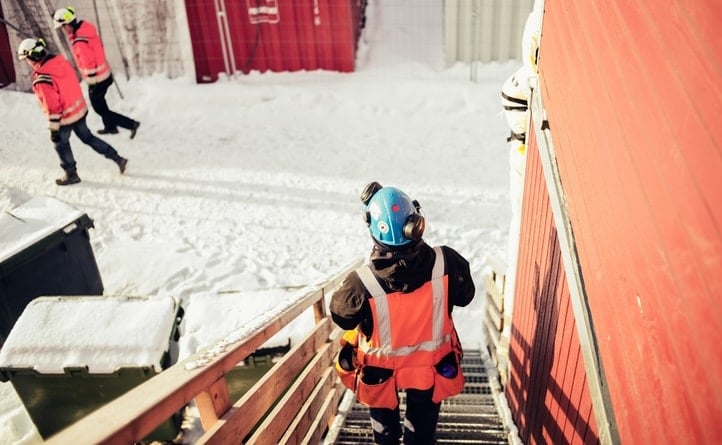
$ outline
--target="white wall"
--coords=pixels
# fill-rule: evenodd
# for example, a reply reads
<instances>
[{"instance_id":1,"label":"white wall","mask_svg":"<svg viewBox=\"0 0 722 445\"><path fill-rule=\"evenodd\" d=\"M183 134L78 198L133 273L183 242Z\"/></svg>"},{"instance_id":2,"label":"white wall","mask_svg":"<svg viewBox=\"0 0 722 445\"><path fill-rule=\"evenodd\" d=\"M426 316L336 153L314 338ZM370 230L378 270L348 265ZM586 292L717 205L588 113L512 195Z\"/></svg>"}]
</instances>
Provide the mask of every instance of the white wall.
<instances>
[{"instance_id":1,"label":"white wall","mask_svg":"<svg viewBox=\"0 0 722 445\"><path fill-rule=\"evenodd\" d=\"M445 0L444 5L444 40L445 62L448 67L457 61L470 62L474 61L485 62L521 59L521 39L526 20L533 7L534 0Z\"/></svg>"}]
</instances>

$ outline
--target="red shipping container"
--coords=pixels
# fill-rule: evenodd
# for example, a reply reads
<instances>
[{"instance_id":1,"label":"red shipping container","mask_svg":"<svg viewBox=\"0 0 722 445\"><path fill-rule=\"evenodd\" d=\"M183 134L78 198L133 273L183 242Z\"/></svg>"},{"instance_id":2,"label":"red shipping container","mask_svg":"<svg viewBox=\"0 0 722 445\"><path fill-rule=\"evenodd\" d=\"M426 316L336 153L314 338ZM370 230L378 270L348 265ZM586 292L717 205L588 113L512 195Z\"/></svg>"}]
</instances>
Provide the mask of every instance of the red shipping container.
<instances>
[{"instance_id":1,"label":"red shipping container","mask_svg":"<svg viewBox=\"0 0 722 445\"><path fill-rule=\"evenodd\" d=\"M361 19L366 2L362 0L299 0L292 2L284 2L276 0L248 0L240 2L227 2L223 0L185 0L196 71L196 78L199 83L216 81L220 73L231 75L239 72L248 73L253 70L263 72L269 70L277 72L321 69L346 72L353 71L358 38L361 31Z\"/></svg>"},{"instance_id":2,"label":"red shipping container","mask_svg":"<svg viewBox=\"0 0 722 445\"><path fill-rule=\"evenodd\" d=\"M5 25L0 22L0 88L4 87L15 81L14 62L13 60L14 52L10 47L9 37ZM4 17L1 4L0 6L0 17Z\"/></svg>"}]
</instances>

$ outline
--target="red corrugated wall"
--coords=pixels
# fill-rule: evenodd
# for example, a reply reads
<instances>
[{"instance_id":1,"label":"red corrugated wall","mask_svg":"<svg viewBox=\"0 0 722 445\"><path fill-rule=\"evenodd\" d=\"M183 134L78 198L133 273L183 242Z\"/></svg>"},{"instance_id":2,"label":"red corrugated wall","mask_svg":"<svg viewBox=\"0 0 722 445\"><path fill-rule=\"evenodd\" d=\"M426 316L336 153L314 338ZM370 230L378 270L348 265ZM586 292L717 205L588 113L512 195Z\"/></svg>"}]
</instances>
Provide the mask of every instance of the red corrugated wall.
<instances>
[{"instance_id":1,"label":"red corrugated wall","mask_svg":"<svg viewBox=\"0 0 722 445\"><path fill-rule=\"evenodd\" d=\"M558 238L535 138L534 132L530 133L523 207L522 224L509 356L510 372L505 391L520 437L525 444L595 444L599 441L583 362Z\"/></svg>"},{"instance_id":2,"label":"red corrugated wall","mask_svg":"<svg viewBox=\"0 0 722 445\"><path fill-rule=\"evenodd\" d=\"M580 1L546 0L540 56L540 82L576 241L588 299L621 442L631 444L717 444L722 436L722 193L722 146L718 132L722 126L722 34L718 29L722 19L722 3L717 0L677 1L654 4L624 0ZM548 233L523 242L535 245L548 241Z\"/></svg>"},{"instance_id":3,"label":"red corrugated wall","mask_svg":"<svg viewBox=\"0 0 722 445\"><path fill-rule=\"evenodd\" d=\"M14 60L13 62L14 51L10 47L9 38L6 27L3 23L0 23L0 88L6 86L15 81ZM0 5L0 17L4 18L4 14L2 10L2 5Z\"/></svg>"},{"instance_id":4,"label":"red corrugated wall","mask_svg":"<svg viewBox=\"0 0 722 445\"><path fill-rule=\"evenodd\" d=\"M296 0L292 2L277 0L245 0L241 1L185 0L194 56L197 82L215 81L220 73L249 72L314 70L318 69L351 72L354 68L357 43L360 32L360 19L366 1L356 0ZM221 15L217 14L216 5L220 5ZM228 54L225 60L223 50L225 45Z\"/></svg>"}]
</instances>

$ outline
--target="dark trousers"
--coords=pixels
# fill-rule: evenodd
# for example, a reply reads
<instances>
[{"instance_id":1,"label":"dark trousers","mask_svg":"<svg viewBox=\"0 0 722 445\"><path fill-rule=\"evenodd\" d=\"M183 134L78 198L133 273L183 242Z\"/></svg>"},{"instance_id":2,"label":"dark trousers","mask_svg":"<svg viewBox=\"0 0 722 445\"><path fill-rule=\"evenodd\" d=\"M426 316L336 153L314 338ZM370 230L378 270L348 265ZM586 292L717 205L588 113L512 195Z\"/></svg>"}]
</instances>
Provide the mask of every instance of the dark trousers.
<instances>
[{"instance_id":1,"label":"dark trousers","mask_svg":"<svg viewBox=\"0 0 722 445\"><path fill-rule=\"evenodd\" d=\"M114 81L112 74L109 78L95 85L89 85L88 90L90 102L93 109L97 114L101 116L105 129L113 130L119 127L127 129L132 129L135 121L125 116L110 110L105 98L107 91Z\"/></svg>"},{"instance_id":2,"label":"dark trousers","mask_svg":"<svg viewBox=\"0 0 722 445\"><path fill-rule=\"evenodd\" d=\"M428 390L422 390L406 389L406 409L403 430L404 445L430 445L435 443L435 433L441 405L432 401L433 388ZM398 444L402 435L400 420L400 411L398 407L395 409L369 408L371 421L375 443L382 445Z\"/></svg>"},{"instance_id":3,"label":"dark trousers","mask_svg":"<svg viewBox=\"0 0 722 445\"><path fill-rule=\"evenodd\" d=\"M85 117L75 123L68 125L60 126L59 133L60 140L53 145L60 159L60 165L65 171L75 169L76 165L69 140L72 131L74 132L82 142L91 147L98 153L109 159L115 160L118 156L117 151L111 146L99 138L93 135L87 126Z\"/></svg>"}]
</instances>

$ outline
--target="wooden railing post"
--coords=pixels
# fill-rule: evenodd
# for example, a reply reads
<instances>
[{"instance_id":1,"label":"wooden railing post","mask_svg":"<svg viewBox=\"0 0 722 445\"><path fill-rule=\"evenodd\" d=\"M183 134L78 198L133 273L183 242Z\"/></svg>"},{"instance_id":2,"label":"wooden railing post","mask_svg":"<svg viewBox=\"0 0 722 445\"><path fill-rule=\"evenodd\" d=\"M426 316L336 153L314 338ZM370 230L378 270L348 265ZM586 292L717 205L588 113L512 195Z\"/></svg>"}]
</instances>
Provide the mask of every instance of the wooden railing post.
<instances>
[{"instance_id":1,"label":"wooden railing post","mask_svg":"<svg viewBox=\"0 0 722 445\"><path fill-rule=\"evenodd\" d=\"M326 311L325 294L324 290L322 289L323 296L313 305L314 319L317 324L326 317L327 313Z\"/></svg>"},{"instance_id":2,"label":"wooden railing post","mask_svg":"<svg viewBox=\"0 0 722 445\"><path fill-rule=\"evenodd\" d=\"M201 423L205 432L213 425L231 408L232 404L228 386L224 376L197 395L195 401L198 410Z\"/></svg>"}]
</instances>

